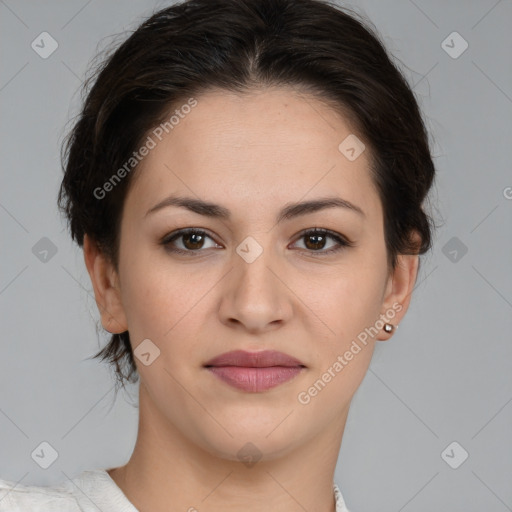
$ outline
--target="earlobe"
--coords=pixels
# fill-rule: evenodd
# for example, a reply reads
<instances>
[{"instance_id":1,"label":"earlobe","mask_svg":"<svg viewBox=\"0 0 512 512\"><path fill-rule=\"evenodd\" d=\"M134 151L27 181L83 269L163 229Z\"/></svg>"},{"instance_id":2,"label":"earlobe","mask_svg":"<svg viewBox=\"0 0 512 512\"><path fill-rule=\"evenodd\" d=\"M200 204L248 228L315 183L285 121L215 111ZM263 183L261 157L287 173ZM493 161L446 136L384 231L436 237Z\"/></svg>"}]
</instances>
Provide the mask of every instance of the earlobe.
<instances>
[{"instance_id":1,"label":"earlobe","mask_svg":"<svg viewBox=\"0 0 512 512\"><path fill-rule=\"evenodd\" d=\"M127 325L125 313L121 300L120 291L118 283L117 274L112 264L109 260L101 251L98 247L96 242L85 233L83 246L84 260L93 286L96 303L100 312L102 325L109 333L121 333L127 331Z\"/></svg>"},{"instance_id":2,"label":"earlobe","mask_svg":"<svg viewBox=\"0 0 512 512\"><path fill-rule=\"evenodd\" d=\"M391 276L389 276L381 313L380 317L385 323L383 328L377 337L377 340L382 341L389 339L395 333L396 329L408 310L417 275L419 262L419 255L397 255L397 264ZM386 327L388 323L392 328Z\"/></svg>"}]
</instances>

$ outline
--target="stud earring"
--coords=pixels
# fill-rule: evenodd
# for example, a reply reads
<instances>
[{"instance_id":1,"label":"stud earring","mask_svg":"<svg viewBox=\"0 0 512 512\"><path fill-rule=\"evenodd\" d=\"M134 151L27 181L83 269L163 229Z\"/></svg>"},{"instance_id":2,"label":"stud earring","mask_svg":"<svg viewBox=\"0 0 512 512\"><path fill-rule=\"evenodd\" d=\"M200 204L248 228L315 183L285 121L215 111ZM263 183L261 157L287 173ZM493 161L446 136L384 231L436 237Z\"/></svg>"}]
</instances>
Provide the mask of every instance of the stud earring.
<instances>
[{"instance_id":1,"label":"stud earring","mask_svg":"<svg viewBox=\"0 0 512 512\"><path fill-rule=\"evenodd\" d=\"M384 326L384 331L388 333L391 333L395 327L394 325L387 323Z\"/></svg>"}]
</instances>

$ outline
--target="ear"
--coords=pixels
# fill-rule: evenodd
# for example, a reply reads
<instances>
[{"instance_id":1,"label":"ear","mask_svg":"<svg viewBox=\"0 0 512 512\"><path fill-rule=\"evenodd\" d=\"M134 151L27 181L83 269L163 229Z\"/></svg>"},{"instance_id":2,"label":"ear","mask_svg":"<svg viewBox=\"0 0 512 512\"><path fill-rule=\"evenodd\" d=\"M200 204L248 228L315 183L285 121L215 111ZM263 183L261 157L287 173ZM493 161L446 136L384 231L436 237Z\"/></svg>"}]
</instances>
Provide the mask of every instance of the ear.
<instances>
[{"instance_id":1,"label":"ear","mask_svg":"<svg viewBox=\"0 0 512 512\"><path fill-rule=\"evenodd\" d=\"M384 294L381 314L380 318L386 322L391 324L395 327L389 334L382 328L376 338L380 341L388 340L394 333L396 328L405 315L408 309L414 287L416 282L419 264L419 255L405 255L401 254L397 256L397 264L395 269L388 278ZM413 239L418 240L418 236L416 233Z\"/></svg>"},{"instance_id":2,"label":"ear","mask_svg":"<svg viewBox=\"0 0 512 512\"><path fill-rule=\"evenodd\" d=\"M118 277L113 265L110 261L101 251L94 240L85 233L83 246L84 258L87 269L93 286L96 302L101 315L101 321L103 326L108 332L117 334L127 331L127 324L124 309L122 305Z\"/></svg>"}]
</instances>

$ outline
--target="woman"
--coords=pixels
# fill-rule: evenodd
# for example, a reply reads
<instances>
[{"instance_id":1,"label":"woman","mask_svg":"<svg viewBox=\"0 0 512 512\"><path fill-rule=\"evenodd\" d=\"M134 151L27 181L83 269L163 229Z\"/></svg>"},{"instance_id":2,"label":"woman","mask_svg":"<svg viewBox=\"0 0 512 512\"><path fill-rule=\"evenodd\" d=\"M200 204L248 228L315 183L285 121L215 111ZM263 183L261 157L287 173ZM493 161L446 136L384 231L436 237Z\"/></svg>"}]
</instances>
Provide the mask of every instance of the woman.
<instances>
[{"instance_id":1,"label":"woman","mask_svg":"<svg viewBox=\"0 0 512 512\"><path fill-rule=\"evenodd\" d=\"M207 510L340 511L348 510L333 477L350 403L370 364L375 342L389 339L406 313L417 276L420 256L430 249L432 220L423 207L435 173L424 124L412 91L375 34L350 12L318 0L192 0L159 11L144 23L99 68L80 115L67 140L59 205L67 216L73 238L82 248L104 328L113 335L110 342L98 355L114 364L120 384L140 378L138 438L131 458L124 466L84 472L72 481L55 487L16 486L4 480L0 511L37 510L182 511Z\"/></svg>"}]
</instances>

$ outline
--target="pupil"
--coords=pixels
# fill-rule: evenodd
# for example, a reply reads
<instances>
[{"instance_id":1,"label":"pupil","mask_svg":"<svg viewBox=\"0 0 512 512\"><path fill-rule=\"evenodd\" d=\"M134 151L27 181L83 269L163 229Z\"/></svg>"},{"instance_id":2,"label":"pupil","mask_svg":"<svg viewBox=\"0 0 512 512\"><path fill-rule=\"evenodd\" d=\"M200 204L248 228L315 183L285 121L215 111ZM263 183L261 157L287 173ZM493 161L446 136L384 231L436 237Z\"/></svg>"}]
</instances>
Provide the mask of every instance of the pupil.
<instances>
[{"instance_id":1,"label":"pupil","mask_svg":"<svg viewBox=\"0 0 512 512\"><path fill-rule=\"evenodd\" d=\"M309 241L311 239L316 239L317 241L317 242L313 244L314 246L320 243L321 247L312 247L314 248L323 248L323 246L322 241L318 241L320 238L320 240L324 238L324 235L310 235L307 237ZM307 247L310 248L312 248L311 247Z\"/></svg>"},{"instance_id":2,"label":"pupil","mask_svg":"<svg viewBox=\"0 0 512 512\"><path fill-rule=\"evenodd\" d=\"M185 235L185 238L184 236L185 241L192 239L193 237L197 237L200 239L194 242L193 240L191 244L184 243L186 244L184 245L188 247L186 248L200 248L202 240L202 235L195 233L190 233ZM188 246L192 245L192 247Z\"/></svg>"}]
</instances>

